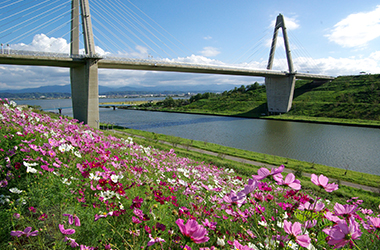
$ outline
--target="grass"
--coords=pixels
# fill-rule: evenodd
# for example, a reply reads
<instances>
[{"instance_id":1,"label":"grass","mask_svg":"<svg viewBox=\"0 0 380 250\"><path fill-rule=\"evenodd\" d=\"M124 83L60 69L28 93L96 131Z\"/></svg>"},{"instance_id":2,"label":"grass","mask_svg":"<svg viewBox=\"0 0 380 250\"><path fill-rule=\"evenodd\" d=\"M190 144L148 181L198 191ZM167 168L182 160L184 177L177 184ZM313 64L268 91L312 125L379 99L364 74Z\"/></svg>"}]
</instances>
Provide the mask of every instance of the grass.
<instances>
[{"instance_id":1,"label":"grass","mask_svg":"<svg viewBox=\"0 0 380 250\"><path fill-rule=\"evenodd\" d=\"M300 80L296 81L293 103L291 110L287 113L280 115L274 115L268 116L266 101L266 96L265 87L257 84L245 86L221 93L222 94L209 93L199 94L188 102L177 100L169 102L157 102L156 104L142 105L140 109L154 110L172 112L177 112L220 115L256 118L288 120L327 123L375 127L380 128L380 75L362 75L358 76L341 76L330 82L320 85L315 84L311 81Z\"/></svg>"},{"instance_id":2,"label":"grass","mask_svg":"<svg viewBox=\"0 0 380 250\"><path fill-rule=\"evenodd\" d=\"M378 230L365 230L372 227L380 228L377 224L379 195L343 186L332 192L326 192L324 187L310 183L310 179L302 176L302 170L296 168L295 175L287 174L285 180L281 169L274 170L268 175L260 173L257 180L249 179L257 167L228 160L220 152L214 156L205 155L182 148L171 149L182 141L174 137L169 144L161 143L157 134L151 134L143 138L117 133L113 130L100 131L78 123L70 119L42 114L16 107L11 103L0 103L0 213L2 229L0 233L0 249L142 249L211 249L215 247L219 249L292 249L299 244L306 246L311 244L317 249L334 249L334 243L326 236L337 237L326 229L343 231L338 226L351 227L361 237L350 239L361 249L374 249L379 243ZM301 233L305 243L295 240ZM343 204L346 212L342 215L338 214ZM344 231L342 240L352 236ZM315 219L313 227L302 227L311 222ZM337 217L328 216L328 211L333 211ZM317 199L319 204L316 211L313 204ZM334 223L335 218L340 218L340 223ZM289 227L300 229L290 231ZM274 171L278 173L274 178Z\"/></svg>"}]
</instances>

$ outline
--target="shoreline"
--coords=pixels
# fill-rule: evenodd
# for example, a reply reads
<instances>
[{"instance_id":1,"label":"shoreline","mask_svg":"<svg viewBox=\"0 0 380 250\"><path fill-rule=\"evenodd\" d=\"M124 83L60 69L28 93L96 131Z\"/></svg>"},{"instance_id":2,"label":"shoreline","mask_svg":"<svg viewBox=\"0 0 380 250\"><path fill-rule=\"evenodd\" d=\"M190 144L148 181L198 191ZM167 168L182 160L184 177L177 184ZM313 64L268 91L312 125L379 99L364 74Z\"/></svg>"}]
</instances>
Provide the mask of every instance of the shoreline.
<instances>
[{"instance_id":1,"label":"shoreline","mask_svg":"<svg viewBox=\"0 0 380 250\"><path fill-rule=\"evenodd\" d=\"M141 108L139 108L133 107L135 108L130 108L128 109L141 111L160 112L174 113L185 114L191 114L202 115L217 116L232 117L248 119L259 119L270 120L285 121L296 122L311 123L315 123L329 125L339 125L344 126L359 127L376 128L380 129L380 124L367 124L343 122L325 121L311 120L311 119L316 118L317 117L308 117L310 120L306 119L307 118L303 119L302 118L298 119L284 118L279 118L271 116L265 117L251 117L236 115L229 115L219 114L207 113L189 112L174 110L173 111L169 110L153 110ZM335 119L344 119L342 118L332 118ZM320 118L324 118L326 117L322 117Z\"/></svg>"}]
</instances>

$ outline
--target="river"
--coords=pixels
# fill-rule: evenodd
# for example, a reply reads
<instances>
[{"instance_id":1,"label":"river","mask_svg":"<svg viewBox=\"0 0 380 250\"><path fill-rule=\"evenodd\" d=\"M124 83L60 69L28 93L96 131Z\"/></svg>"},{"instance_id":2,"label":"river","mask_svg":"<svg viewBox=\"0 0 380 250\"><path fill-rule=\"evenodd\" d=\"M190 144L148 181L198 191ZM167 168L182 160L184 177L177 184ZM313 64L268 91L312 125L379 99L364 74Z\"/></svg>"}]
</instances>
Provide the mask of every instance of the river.
<instances>
[{"instance_id":1,"label":"river","mask_svg":"<svg viewBox=\"0 0 380 250\"><path fill-rule=\"evenodd\" d=\"M203 115L140 111L134 110L116 110L100 108L100 121L125 127L197 140L215 143L226 146L279 156L346 169L372 174L380 175L380 129L372 128L345 126L270 120ZM53 110L58 113L57 108L62 108L62 115L72 116L71 99L59 99L57 100L25 100L15 101L19 104L39 105L44 110ZM125 101L127 99L99 99L99 102ZM145 100L145 98L139 99L134 98L129 100Z\"/></svg>"}]
</instances>

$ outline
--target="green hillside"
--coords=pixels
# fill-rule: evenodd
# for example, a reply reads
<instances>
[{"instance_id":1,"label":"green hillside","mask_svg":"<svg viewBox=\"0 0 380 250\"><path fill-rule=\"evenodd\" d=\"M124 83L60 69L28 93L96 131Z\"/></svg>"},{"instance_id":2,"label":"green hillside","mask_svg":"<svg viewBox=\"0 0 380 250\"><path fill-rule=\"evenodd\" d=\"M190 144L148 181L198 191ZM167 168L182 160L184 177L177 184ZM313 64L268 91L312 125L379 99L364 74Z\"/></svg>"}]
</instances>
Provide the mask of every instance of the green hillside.
<instances>
[{"instance_id":1,"label":"green hillside","mask_svg":"<svg viewBox=\"0 0 380 250\"><path fill-rule=\"evenodd\" d=\"M363 120L380 124L380 75L375 75L341 76L330 82L321 85L313 83L313 81L297 80L292 108L288 113L279 116L270 116L270 118L293 119L304 119L313 118L317 120L320 118L335 119ZM175 100L169 98L154 105L146 105L144 108L168 111L229 115L247 117L268 117L267 110L265 86L255 83L251 85L238 87L220 94L210 93L198 94L190 98L190 100Z\"/></svg>"}]
</instances>

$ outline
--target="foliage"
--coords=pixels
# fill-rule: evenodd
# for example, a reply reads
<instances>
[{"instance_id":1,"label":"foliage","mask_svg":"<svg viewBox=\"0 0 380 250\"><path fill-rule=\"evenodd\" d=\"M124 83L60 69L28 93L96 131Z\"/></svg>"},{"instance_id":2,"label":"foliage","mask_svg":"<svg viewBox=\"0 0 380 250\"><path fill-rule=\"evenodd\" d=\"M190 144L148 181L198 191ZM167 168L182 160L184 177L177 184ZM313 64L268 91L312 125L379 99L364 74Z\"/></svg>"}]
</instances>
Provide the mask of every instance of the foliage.
<instances>
[{"instance_id":1,"label":"foliage","mask_svg":"<svg viewBox=\"0 0 380 250\"><path fill-rule=\"evenodd\" d=\"M342 76L323 84L317 82L302 80L297 80L296 83L292 108L289 112L280 116L270 116L270 118L277 119L304 120L313 117L312 121L348 123L352 120L363 120L358 122L363 124L363 121L377 121L376 125L380 125L380 82L380 75L360 75L358 76ZM264 85L259 85L257 82L251 85L236 87L232 90L224 92L220 94L210 93L198 94L190 98L190 103L183 102L181 105L172 105L171 110L183 112L228 115L247 117L267 117L266 93ZM154 108L164 110L166 106L157 107Z\"/></svg>"},{"instance_id":2,"label":"foliage","mask_svg":"<svg viewBox=\"0 0 380 250\"><path fill-rule=\"evenodd\" d=\"M352 197L346 204L331 204L320 195L335 190L338 185L330 183L325 176L313 176L312 182L321 188L316 193L307 193L301 187L302 183L292 174L282 176L283 166L270 171L264 168L259 169L258 174L246 179L236 174L231 170L177 156L174 150L161 151L134 143L132 138L122 139L111 136L68 119L54 119L49 116L35 113L4 101L0 106L1 147L0 152L0 217L2 221L2 229L0 233L0 249L138 249L217 249L291 249L331 249L335 247L372 247L378 245L380 224L375 212L361 207L362 201Z\"/></svg>"}]
</instances>

